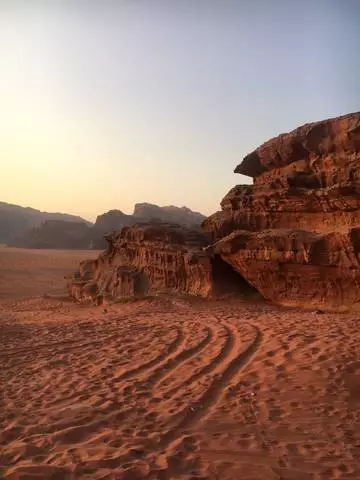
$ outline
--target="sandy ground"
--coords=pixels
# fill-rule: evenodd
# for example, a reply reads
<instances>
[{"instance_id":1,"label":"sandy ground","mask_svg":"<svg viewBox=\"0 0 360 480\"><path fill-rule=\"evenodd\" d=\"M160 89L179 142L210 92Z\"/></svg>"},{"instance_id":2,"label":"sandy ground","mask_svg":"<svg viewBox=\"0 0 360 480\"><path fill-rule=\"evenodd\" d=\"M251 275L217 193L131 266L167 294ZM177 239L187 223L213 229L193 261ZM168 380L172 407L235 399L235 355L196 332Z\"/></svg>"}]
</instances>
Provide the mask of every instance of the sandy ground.
<instances>
[{"instance_id":1,"label":"sandy ground","mask_svg":"<svg viewBox=\"0 0 360 480\"><path fill-rule=\"evenodd\" d=\"M70 273L78 268L80 261L97 257L100 251L58 250L30 250L18 248L12 248L0 245L0 299L18 298L17 299L46 294L61 294L65 293L65 288L64 275Z\"/></svg>"},{"instance_id":2,"label":"sandy ground","mask_svg":"<svg viewBox=\"0 0 360 480\"><path fill-rule=\"evenodd\" d=\"M254 304L233 300L213 301L173 298L158 298L103 307L84 307L56 298L19 298L21 288L28 294L30 286L19 280L19 258L14 255L14 292L9 285L0 303L0 478L47 479L174 479L255 480L360 479L360 365L358 315L331 314L280 308L263 303ZM51 277L70 267L76 256L82 258L82 252L62 252L63 263L54 261ZM27 252L28 260L22 259L24 264L33 266L28 278L36 291L36 260L29 259L40 252ZM1 267L7 263L6 276L11 279L11 264L0 251Z\"/></svg>"}]
</instances>

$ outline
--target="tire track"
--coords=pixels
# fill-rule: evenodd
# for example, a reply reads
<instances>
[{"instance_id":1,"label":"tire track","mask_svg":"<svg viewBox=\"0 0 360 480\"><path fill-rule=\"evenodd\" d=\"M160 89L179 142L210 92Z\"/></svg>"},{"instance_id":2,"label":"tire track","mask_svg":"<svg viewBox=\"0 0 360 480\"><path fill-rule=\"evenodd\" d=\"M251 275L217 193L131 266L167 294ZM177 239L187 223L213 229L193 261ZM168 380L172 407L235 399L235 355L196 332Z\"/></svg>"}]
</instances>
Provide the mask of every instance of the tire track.
<instances>
[{"instance_id":1,"label":"tire track","mask_svg":"<svg viewBox=\"0 0 360 480\"><path fill-rule=\"evenodd\" d=\"M214 337L214 330L209 326L205 328L206 335L199 343L194 346L189 348L182 351L176 356L170 359L164 364L159 367L145 382L150 382L153 387L157 384L161 383L167 378L173 374L183 363L195 356L210 344Z\"/></svg>"},{"instance_id":2,"label":"tire track","mask_svg":"<svg viewBox=\"0 0 360 480\"><path fill-rule=\"evenodd\" d=\"M223 371L221 375L215 377L209 387L199 399L197 402L201 408L185 408L186 413L182 420L173 428L163 435L159 443L161 448L168 448L172 442L178 439L181 435L183 430L187 429L209 415L218 402L222 395L225 388L239 371L243 368L258 349L262 340L262 332L256 327L251 325L255 332L255 337L249 346L231 360Z\"/></svg>"},{"instance_id":3,"label":"tire track","mask_svg":"<svg viewBox=\"0 0 360 480\"><path fill-rule=\"evenodd\" d=\"M229 327L225 325L221 325L226 333L226 338L224 343L220 351L210 362L181 383L171 389L164 392L165 395L173 396L177 393L182 391L182 389L189 386L193 383L197 381L206 375L212 372L222 364L231 353L235 345L235 336ZM218 336L215 338L219 338Z\"/></svg>"},{"instance_id":4,"label":"tire track","mask_svg":"<svg viewBox=\"0 0 360 480\"><path fill-rule=\"evenodd\" d=\"M178 327L174 330L177 332L176 338L167 346L163 352L153 359L134 368L126 371L122 374L115 378L116 382L129 379L134 377L143 372L156 366L165 360L180 348L181 348L185 340L184 331Z\"/></svg>"}]
</instances>

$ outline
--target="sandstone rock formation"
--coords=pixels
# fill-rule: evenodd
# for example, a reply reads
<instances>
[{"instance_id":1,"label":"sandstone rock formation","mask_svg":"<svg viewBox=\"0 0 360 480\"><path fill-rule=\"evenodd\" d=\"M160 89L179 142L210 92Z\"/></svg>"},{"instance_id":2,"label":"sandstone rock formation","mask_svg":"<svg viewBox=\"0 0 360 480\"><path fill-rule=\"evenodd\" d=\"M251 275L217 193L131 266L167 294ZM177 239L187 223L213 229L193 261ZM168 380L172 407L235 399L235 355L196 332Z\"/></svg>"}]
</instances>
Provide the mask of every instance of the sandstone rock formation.
<instances>
[{"instance_id":1,"label":"sandstone rock formation","mask_svg":"<svg viewBox=\"0 0 360 480\"><path fill-rule=\"evenodd\" d=\"M77 301L83 301L105 297L114 298L143 295L147 295L156 292L176 292L207 296L211 289L211 259L202 252L201 247L206 244L206 239L200 232L187 229L174 225L137 225L132 227L124 227L120 231L107 235L108 249L95 260L82 263L78 272L70 279L68 284L69 292Z\"/></svg>"},{"instance_id":2,"label":"sandstone rock formation","mask_svg":"<svg viewBox=\"0 0 360 480\"><path fill-rule=\"evenodd\" d=\"M215 241L237 229L256 231L273 228L301 228L305 230L324 232L338 231L360 224L360 114L356 113L341 117L305 125L287 134L283 134L267 142L245 157L242 163L236 167L235 172L253 177L253 185L239 185L230 190L221 203L222 210L209 217L203 224L205 230L212 232Z\"/></svg>"},{"instance_id":3,"label":"sandstone rock formation","mask_svg":"<svg viewBox=\"0 0 360 480\"><path fill-rule=\"evenodd\" d=\"M253 177L254 185L239 185L230 190L221 203L222 210L209 217L203 224L204 229L212 234L214 244L208 249L208 253L216 254L229 263L267 298L283 304L330 307L355 307L360 304L359 281L360 277L358 241L360 222L360 112L341 117L305 125L287 134L281 135L265 143L249 155L236 167L235 172Z\"/></svg>"},{"instance_id":4,"label":"sandstone rock formation","mask_svg":"<svg viewBox=\"0 0 360 480\"><path fill-rule=\"evenodd\" d=\"M247 156L234 172L253 177L253 185L239 185L230 190L221 203L221 209L203 222L204 235L191 245L188 234L179 232L175 227L148 227L126 228L109 238L109 250L93 263L81 267L76 284L70 282L70 291L77 288L80 293L72 293L79 300L86 298L84 286L100 295L107 293L114 297L165 290L207 296L226 291L250 291L252 286L266 298L282 304L315 307L360 308L360 112L340 117L306 125L268 141ZM210 245L201 249L207 241Z\"/></svg>"},{"instance_id":5,"label":"sandstone rock formation","mask_svg":"<svg viewBox=\"0 0 360 480\"><path fill-rule=\"evenodd\" d=\"M237 230L210 246L206 251L211 255L218 255L238 272L266 298L274 302L292 306L312 306L340 308L353 308L360 304L360 270L359 265L360 255L360 228L354 228L346 233L330 233L324 234L292 229L276 229L254 232Z\"/></svg>"},{"instance_id":6,"label":"sandstone rock formation","mask_svg":"<svg viewBox=\"0 0 360 480\"><path fill-rule=\"evenodd\" d=\"M218 256L213 257L203 251L209 241L209 237L200 231L173 224L141 224L128 227L123 227L120 231L107 235L108 248L97 259L82 262L78 271L68 279L68 292L76 301L102 303L104 298L114 299L163 293L175 293L196 295L206 297L228 293L257 292L246 281Z\"/></svg>"}]
</instances>

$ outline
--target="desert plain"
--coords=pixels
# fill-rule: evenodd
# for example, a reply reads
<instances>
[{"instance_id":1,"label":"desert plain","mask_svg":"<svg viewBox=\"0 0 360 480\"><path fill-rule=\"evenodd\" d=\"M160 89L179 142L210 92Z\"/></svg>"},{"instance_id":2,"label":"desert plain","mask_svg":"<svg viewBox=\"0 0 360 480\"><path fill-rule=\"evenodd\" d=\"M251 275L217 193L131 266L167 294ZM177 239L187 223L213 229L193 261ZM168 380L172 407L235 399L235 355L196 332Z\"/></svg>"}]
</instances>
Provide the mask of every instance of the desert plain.
<instances>
[{"instance_id":1,"label":"desert plain","mask_svg":"<svg viewBox=\"0 0 360 480\"><path fill-rule=\"evenodd\" d=\"M192 297L160 296L99 306L77 305L66 297L64 276L76 269L79 261L99 253L86 251L26 250L0 247L0 479L35 479L206 480L297 480L360 479L360 335L358 314L278 307L261 300L231 297L209 300Z\"/></svg>"}]
</instances>

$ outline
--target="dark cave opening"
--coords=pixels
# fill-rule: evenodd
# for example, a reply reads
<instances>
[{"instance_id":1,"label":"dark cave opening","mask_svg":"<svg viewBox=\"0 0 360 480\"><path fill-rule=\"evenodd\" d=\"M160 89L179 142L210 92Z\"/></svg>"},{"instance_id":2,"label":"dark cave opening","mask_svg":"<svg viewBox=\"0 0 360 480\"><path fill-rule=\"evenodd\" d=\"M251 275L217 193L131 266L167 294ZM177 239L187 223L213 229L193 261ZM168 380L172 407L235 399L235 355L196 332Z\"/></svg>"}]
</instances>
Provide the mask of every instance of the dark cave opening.
<instances>
[{"instance_id":1,"label":"dark cave opening","mask_svg":"<svg viewBox=\"0 0 360 480\"><path fill-rule=\"evenodd\" d=\"M216 296L231 295L244 297L254 299L263 299L262 295L258 291L255 287L248 283L246 279L238 272L234 270L232 266L223 260L219 255L215 255L212 260L212 269L214 292Z\"/></svg>"}]
</instances>

